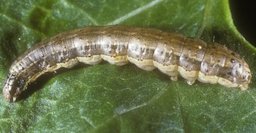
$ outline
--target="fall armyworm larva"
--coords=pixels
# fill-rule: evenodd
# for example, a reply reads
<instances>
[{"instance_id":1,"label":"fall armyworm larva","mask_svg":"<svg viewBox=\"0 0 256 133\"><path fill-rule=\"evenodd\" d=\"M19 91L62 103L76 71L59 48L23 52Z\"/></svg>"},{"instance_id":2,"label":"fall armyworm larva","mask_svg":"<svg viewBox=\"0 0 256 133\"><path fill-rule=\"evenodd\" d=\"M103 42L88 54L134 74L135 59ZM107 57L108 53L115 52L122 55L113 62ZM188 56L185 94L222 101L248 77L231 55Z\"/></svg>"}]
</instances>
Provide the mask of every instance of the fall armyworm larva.
<instances>
[{"instance_id":1,"label":"fall armyworm larva","mask_svg":"<svg viewBox=\"0 0 256 133\"><path fill-rule=\"evenodd\" d=\"M91 65L99 63L102 59L112 64L121 66L130 62L142 69L149 71L157 68L163 73L169 76L171 80L177 80L179 73L191 86L197 79L201 82L214 84L218 83L227 87L239 87L243 90L247 89L251 79L251 73L249 67L246 62L235 53L225 47L215 43L207 46L205 42L201 40L188 38L178 34L165 32L156 29L146 28L140 28L121 26L108 26L104 27L88 27L63 33L44 41L21 56L11 65L7 79L4 84L3 93L4 97L9 101L15 101L22 91L26 89L29 84L34 81L40 76L45 73L55 71L61 67L70 68L80 62Z\"/></svg>"}]
</instances>

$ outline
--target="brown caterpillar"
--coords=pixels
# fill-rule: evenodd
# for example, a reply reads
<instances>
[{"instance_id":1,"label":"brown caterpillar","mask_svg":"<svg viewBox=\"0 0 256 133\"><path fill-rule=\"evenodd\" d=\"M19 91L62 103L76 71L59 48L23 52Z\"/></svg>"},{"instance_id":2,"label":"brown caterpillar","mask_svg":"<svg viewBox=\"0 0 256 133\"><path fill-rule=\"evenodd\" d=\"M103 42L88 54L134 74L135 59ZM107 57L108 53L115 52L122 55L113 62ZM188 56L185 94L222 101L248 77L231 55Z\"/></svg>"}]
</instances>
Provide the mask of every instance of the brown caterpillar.
<instances>
[{"instance_id":1,"label":"brown caterpillar","mask_svg":"<svg viewBox=\"0 0 256 133\"><path fill-rule=\"evenodd\" d=\"M123 26L108 26L106 27L88 27L60 34L48 40L41 43L18 58L10 67L8 77L4 85L3 92L4 97L9 101L14 101L27 86L41 75L47 72L55 71L61 67L70 68L80 62L92 65L99 63L102 59L112 64L115 64L120 66L128 63L128 61L134 64L140 68L149 71L157 68L163 73L168 75L173 80L177 80L179 74L186 79L188 84L192 85L197 79L203 83L220 84L227 87L239 87L243 90L247 89L251 79L251 73L249 67L246 62L235 53L229 50L226 47L216 44L206 46L206 42L196 39L187 38L179 34L164 32L156 29L127 27Z\"/></svg>"}]
</instances>

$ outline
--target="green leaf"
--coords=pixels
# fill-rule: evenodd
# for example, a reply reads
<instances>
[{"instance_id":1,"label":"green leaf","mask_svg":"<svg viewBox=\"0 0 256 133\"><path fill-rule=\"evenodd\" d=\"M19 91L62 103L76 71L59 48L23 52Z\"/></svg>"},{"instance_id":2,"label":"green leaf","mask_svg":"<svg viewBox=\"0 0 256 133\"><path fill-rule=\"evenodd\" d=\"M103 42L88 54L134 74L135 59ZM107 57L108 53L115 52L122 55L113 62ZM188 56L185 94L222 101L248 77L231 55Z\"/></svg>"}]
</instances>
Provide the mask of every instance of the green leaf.
<instances>
[{"instance_id":1,"label":"green leaf","mask_svg":"<svg viewBox=\"0 0 256 133\"><path fill-rule=\"evenodd\" d=\"M136 67L132 64L120 67L104 63L94 66L77 67L38 81L34 88L34 92L25 99L16 103L7 103L1 94L0 99L0 132L7 132L112 132L219 132L256 132L256 83L255 79L256 67L256 49L245 40L236 29L232 20L228 0L129 0L124 1L112 0L89 0L85 1L79 0L74 1L68 0L0 0L0 78L2 87L11 64L18 56L41 40L61 32L81 27L93 25L111 25L116 24L158 28L167 31L178 32L190 37L200 38L208 42L216 41L224 44L229 48L239 53L249 64L253 73L253 80L248 91L241 91L237 89L230 89L217 85L198 83L192 86L187 85L183 79L176 82L171 82L168 77L158 71L146 72Z\"/></svg>"}]
</instances>

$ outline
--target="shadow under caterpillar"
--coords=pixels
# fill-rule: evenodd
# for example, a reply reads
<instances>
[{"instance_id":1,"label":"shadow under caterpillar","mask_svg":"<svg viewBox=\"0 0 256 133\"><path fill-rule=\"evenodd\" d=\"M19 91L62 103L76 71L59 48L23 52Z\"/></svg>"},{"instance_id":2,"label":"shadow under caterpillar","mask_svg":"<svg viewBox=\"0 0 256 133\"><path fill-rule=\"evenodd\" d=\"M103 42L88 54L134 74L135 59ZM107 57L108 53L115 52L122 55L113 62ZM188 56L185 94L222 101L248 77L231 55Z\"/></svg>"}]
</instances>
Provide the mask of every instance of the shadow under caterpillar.
<instances>
[{"instance_id":1,"label":"shadow under caterpillar","mask_svg":"<svg viewBox=\"0 0 256 133\"><path fill-rule=\"evenodd\" d=\"M53 72L60 68L70 68L79 63L80 62L91 65L99 63L102 59L112 64L120 66L124 65L130 62L142 69L149 71L157 68L163 73L169 76L171 80L177 80L179 73L191 86L197 79L201 82L214 84L218 83L227 87L240 87L242 91L247 89L248 85L251 81L251 73L248 64L234 52L216 43L208 46L203 40L188 38L180 34L164 32L156 29L146 28L141 28L121 26L107 26L105 27L88 27L67 32L58 35L40 43L36 46L26 52L15 61L11 66L9 70L9 73L4 85L3 92L4 97L9 101L15 101L31 82L35 81L38 77L48 72Z\"/></svg>"}]
</instances>

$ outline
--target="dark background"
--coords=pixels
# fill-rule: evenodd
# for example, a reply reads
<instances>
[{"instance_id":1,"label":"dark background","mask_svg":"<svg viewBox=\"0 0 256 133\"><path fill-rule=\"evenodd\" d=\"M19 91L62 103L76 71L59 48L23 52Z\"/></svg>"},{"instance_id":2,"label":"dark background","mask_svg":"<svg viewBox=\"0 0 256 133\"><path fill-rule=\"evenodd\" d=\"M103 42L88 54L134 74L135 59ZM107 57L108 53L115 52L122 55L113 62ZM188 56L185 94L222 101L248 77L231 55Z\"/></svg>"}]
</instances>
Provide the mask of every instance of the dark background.
<instances>
[{"instance_id":1,"label":"dark background","mask_svg":"<svg viewBox=\"0 0 256 133\"><path fill-rule=\"evenodd\" d=\"M255 46L256 46L256 5L256 1L252 0L230 0L231 10L234 22L237 28L240 32L246 39L248 41Z\"/></svg>"}]
</instances>

